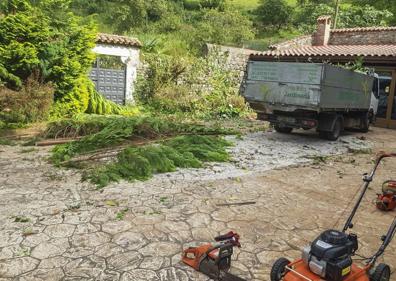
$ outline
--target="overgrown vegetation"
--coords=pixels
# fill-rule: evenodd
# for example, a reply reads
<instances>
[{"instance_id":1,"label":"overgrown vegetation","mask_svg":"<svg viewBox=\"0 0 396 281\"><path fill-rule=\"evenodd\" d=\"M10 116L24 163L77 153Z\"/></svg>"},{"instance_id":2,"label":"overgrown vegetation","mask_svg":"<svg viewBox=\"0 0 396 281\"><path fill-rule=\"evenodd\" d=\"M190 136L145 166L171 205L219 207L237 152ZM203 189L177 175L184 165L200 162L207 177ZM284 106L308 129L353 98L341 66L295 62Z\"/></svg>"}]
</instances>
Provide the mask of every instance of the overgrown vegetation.
<instances>
[{"instance_id":1,"label":"overgrown vegetation","mask_svg":"<svg viewBox=\"0 0 396 281\"><path fill-rule=\"evenodd\" d=\"M33 79L28 79L18 92L4 87L0 87L0 128L14 128L23 126L25 124L45 120L48 118L50 108L53 102L53 88L47 84L41 84Z\"/></svg>"},{"instance_id":2,"label":"overgrown vegetation","mask_svg":"<svg viewBox=\"0 0 396 281\"><path fill-rule=\"evenodd\" d=\"M93 84L88 77L88 73L93 63L95 57L92 50L95 45L97 31L95 22L89 17L81 18L73 14L70 9L68 0L42 0L38 1L20 0L7 0L1 2L0 9L0 90L1 94L0 113L0 120L3 126L28 123L46 119L50 114L54 117L70 116L77 113L83 112L103 114L120 114L124 109L102 98L96 91ZM55 102L51 108L52 98ZM13 97L16 101L12 102Z\"/></svg>"},{"instance_id":3,"label":"overgrown vegetation","mask_svg":"<svg viewBox=\"0 0 396 281\"><path fill-rule=\"evenodd\" d=\"M224 58L201 58L202 48L206 43L212 43L265 49L271 44L310 32L315 28L317 16L327 14L334 15L336 1L314 0L261 0L253 1L219 0L22 0L5 0L0 2L0 84L8 95L13 91L23 96L29 86L30 92L40 94L44 88L53 88L55 102L50 111L46 106L41 108L42 116L29 112L32 108L27 105L11 111L4 105L0 105L1 126L17 126L45 119L49 114L54 118L69 117L82 112L100 114L135 115L136 109L117 105L105 99L97 92L87 75L95 58L92 52L97 31L101 31L136 36L143 41L143 60L148 69L146 76L140 78L136 95L140 104L149 110L159 111L168 114L180 114L195 118L227 118L244 116L249 111L237 92L238 73L224 70ZM395 22L395 5L387 1L342 0L338 17L338 27L385 25ZM34 79L35 83L27 84Z\"/></svg>"},{"instance_id":4,"label":"overgrown vegetation","mask_svg":"<svg viewBox=\"0 0 396 281\"><path fill-rule=\"evenodd\" d=\"M334 15L336 0L330 0L231 0L152 0L148 1L138 0L101 0L97 1L73 0L72 5L75 11L83 15L97 14L102 30L137 36L144 39L145 43L154 41L159 45L160 53L182 55L199 54L203 42L260 48L265 49L268 45L292 36L298 33L310 33L315 27L317 17L321 15ZM396 22L396 5L391 1L349 0L341 0L338 21L338 27L370 26L387 25Z\"/></svg>"},{"instance_id":5,"label":"overgrown vegetation","mask_svg":"<svg viewBox=\"0 0 396 281\"><path fill-rule=\"evenodd\" d=\"M92 64L94 57L92 50L95 43L96 29L92 21L84 22L79 18L73 15L68 8L68 1L54 0L42 0L37 2L37 6L32 6L29 0L9 0L4 3L1 10L4 14L0 19L0 59L1 75L0 79L9 89L19 90L27 83L28 79L35 79L40 83L46 83L51 82L55 90L55 98L69 114L75 112L84 112L88 105L90 92L87 74Z\"/></svg>"},{"instance_id":6,"label":"overgrown vegetation","mask_svg":"<svg viewBox=\"0 0 396 281\"><path fill-rule=\"evenodd\" d=\"M140 103L152 108L156 111L172 114L187 114L194 117L202 119L213 118L225 118L240 117L249 113L248 108L243 98L239 95L238 88L240 82L239 73L234 70L227 70L226 63L227 58L223 55L219 54L213 54L205 58L197 58L183 59L162 55L147 56L146 59L148 66L147 76L141 77L138 82L136 95Z\"/></svg>"},{"instance_id":7,"label":"overgrown vegetation","mask_svg":"<svg viewBox=\"0 0 396 281\"><path fill-rule=\"evenodd\" d=\"M158 144L139 147L129 147L121 151L117 156L117 160L114 162L95 169L86 173L85 178L100 187L104 187L113 182L117 182L123 179L128 181L141 180L146 180L152 177L153 174L160 173L172 172L179 168L197 168L202 167L203 163L212 161L221 162L229 161L229 155L225 149L232 144L219 137L192 135L190 136L181 136Z\"/></svg>"}]
</instances>

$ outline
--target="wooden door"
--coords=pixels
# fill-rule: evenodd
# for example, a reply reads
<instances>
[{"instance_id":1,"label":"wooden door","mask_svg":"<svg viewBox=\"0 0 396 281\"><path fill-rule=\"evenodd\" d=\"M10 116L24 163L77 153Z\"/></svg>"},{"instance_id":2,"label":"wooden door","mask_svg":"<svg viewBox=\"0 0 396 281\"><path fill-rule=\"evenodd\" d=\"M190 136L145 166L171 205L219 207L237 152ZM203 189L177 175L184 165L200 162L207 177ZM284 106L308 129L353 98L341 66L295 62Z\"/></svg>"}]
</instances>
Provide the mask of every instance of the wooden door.
<instances>
[{"instance_id":1,"label":"wooden door","mask_svg":"<svg viewBox=\"0 0 396 281\"><path fill-rule=\"evenodd\" d=\"M375 71L379 74L380 82L379 104L377 114L377 119L375 125L377 126L389 128L396 128L396 104L395 97L396 75L396 70L389 70L391 69L383 70L380 69Z\"/></svg>"}]
</instances>

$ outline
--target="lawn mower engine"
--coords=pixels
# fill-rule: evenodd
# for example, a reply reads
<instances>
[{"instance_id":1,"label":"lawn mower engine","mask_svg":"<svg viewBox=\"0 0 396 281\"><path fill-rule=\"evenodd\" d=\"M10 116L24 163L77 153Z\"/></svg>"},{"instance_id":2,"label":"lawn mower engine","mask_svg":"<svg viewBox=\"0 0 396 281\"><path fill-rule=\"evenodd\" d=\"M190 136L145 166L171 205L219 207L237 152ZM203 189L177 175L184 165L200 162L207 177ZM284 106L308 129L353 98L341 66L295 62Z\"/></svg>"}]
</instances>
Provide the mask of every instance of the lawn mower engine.
<instances>
[{"instance_id":1,"label":"lawn mower engine","mask_svg":"<svg viewBox=\"0 0 396 281\"><path fill-rule=\"evenodd\" d=\"M376 204L377 208L383 211L391 211L395 209L396 207L396 181L392 180L388 180L390 181L385 181L382 186L382 194L378 194L377 196Z\"/></svg>"},{"instance_id":2,"label":"lawn mower engine","mask_svg":"<svg viewBox=\"0 0 396 281\"><path fill-rule=\"evenodd\" d=\"M320 235L312 244L303 250L303 260L312 272L328 281L341 281L351 272L352 256L358 249L358 245L357 236L353 234L349 234L335 230L327 230Z\"/></svg>"}]
</instances>

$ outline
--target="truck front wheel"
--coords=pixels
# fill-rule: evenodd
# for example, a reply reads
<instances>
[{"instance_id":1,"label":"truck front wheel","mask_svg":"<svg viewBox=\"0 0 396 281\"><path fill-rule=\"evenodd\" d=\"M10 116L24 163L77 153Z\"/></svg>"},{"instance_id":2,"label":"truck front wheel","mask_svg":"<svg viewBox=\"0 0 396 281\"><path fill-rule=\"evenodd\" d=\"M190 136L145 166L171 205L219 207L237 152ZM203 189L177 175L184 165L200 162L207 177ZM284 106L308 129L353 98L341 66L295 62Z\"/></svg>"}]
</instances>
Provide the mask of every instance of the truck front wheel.
<instances>
[{"instance_id":1,"label":"truck front wheel","mask_svg":"<svg viewBox=\"0 0 396 281\"><path fill-rule=\"evenodd\" d=\"M278 132L281 133L288 134L292 132L293 128L289 127L287 127L279 125L274 125L274 129Z\"/></svg>"},{"instance_id":2,"label":"truck front wheel","mask_svg":"<svg viewBox=\"0 0 396 281\"><path fill-rule=\"evenodd\" d=\"M361 120L360 130L361 132L366 133L369 131L370 123L370 113L364 113L361 117L361 118L360 122Z\"/></svg>"}]
</instances>

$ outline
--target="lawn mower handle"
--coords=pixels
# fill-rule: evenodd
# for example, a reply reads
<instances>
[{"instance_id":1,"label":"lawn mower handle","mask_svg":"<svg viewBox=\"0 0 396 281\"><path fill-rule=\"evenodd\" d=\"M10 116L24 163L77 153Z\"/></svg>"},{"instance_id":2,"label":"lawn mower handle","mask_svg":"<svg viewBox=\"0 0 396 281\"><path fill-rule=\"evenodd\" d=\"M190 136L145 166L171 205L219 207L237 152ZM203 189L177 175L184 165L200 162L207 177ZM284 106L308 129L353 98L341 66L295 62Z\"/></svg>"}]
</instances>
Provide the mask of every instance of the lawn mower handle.
<instances>
[{"instance_id":1,"label":"lawn mower handle","mask_svg":"<svg viewBox=\"0 0 396 281\"><path fill-rule=\"evenodd\" d=\"M383 254L385 250L392 240L396 232L396 217L388 230L387 234L383 237L383 242L376 254L369 260L368 264L375 264L377 259Z\"/></svg>"},{"instance_id":2,"label":"lawn mower handle","mask_svg":"<svg viewBox=\"0 0 396 281\"><path fill-rule=\"evenodd\" d=\"M355 205L345 225L344 224L343 232L346 232L348 229L353 227L352 221L356 213L357 209L358 209L365 194L367 190L369 185L372 181L376 171L380 163L384 158L395 157L396 157L396 153L381 153L377 158L375 165L371 173L369 174L364 174L363 179L364 182L363 189L356 204Z\"/></svg>"}]
</instances>

